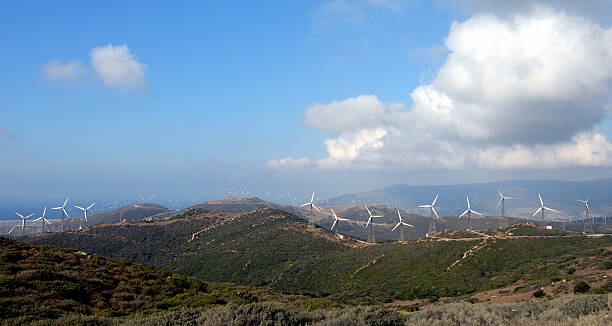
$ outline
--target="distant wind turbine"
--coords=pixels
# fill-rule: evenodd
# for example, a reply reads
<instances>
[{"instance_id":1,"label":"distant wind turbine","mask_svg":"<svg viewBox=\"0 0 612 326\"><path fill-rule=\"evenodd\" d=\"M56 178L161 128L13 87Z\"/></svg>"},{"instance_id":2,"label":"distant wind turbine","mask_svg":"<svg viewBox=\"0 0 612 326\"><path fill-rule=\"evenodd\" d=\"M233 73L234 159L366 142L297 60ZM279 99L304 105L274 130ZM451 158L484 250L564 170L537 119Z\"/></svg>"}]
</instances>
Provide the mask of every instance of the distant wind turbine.
<instances>
[{"instance_id":1,"label":"distant wind turbine","mask_svg":"<svg viewBox=\"0 0 612 326\"><path fill-rule=\"evenodd\" d=\"M335 219L333 224L331 228L329 229L333 231L333 229L336 225L338 221L349 221L349 219L348 218L344 218L338 217L332 207L331 211L334 218Z\"/></svg>"},{"instance_id":2,"label":"distant wind turbine","mask_svg":"<svg viewBox=\"0 0 612 326\"><path fill-rule=\"evenodd\" d=\"M42 233L46 232L44 231L45 223L49 224L53 224L47 220L45 216L46 216L46 212L47 208L45 205L42 216L32 221L35 222L39 220L42 220L41 233Z\"/></svg>"},{"instance_id":3,"label":"distant wind turbine","mask_svg":"<svg viewBox=\"0 0 612 326\"><path fill-rule=\"evenodd\" d=\"M585 217L583 231L585 234L590 233L594 233L593 227L594 221L591 219L589 222L590 213L590 209L589 205L591 196L590 196L585 200L576 199L578 200L577 201L585 204Z\"/></svg>"},{"instance_id":4,"label":"distant wind turbine","mask_svg":"<svg viewBox=\"0 0 612 326\"><path fill-rule=\"evenodd\" d=\"M541 218L543 222L545 218L544 214L546 210L559 213L561 214L561 212L551 208L544 206L543 200L541 194L538 194L541 205L534 213L531 217L535 217L538 213L541 213Z\"/></svg>"},{"instance_id":5,"label":"distant wind turbine","mask_svg":"<svg viewBox=\"0 0 612 326\"><path fill-rule=\"evenodd\" d=\"M499 195L500 199L496 208L497 209L499 209L501 206L501 216L504 217L505 217L505 200L508 199L518 199L518 198L507 196L502 193L498 187L497 191Z\"/></svg>"},{"instance_id":6,"label":"distant wind turbine","mask_svg":"<svg viewBox=\"0 0 612 326\"><path fill-rule=\"evenodd\" d=\"M95 202L86 208L80 207L82 206L75 205L75 207L83 211L84 213L84 220L87 224L88 222L87 217L87 213L95 204Z\"/></svg>"},{"instance_id":7,"label":"distant wind turbine","mask_svg":"<svg viewBox=\"0 0 612 326\"><path fill-rule=\"evenodd\" d=\"M22 232L25 229L26 225L26 220L35 214L33 214L33 213L24 217L23 215L17 212L14 213L19 216L22 220L22 224L21 226Z\"/></svg>"},{"instance_id":8,"label":"distant wind turbine","mask_svg":"<svg viewBox=\"0 0 612 326\"><path fill-rule=\"evenodd\" d=\"M422 208L429 208L431 213L431 217L429 225L428 234L428 236L432 236L436 234L437 233L434 218L439 218L439 216L436 211L435 209L435 205L438 198L438 194L437 193L432 203L428 205L421 205L417 207Z\"/></svg>"},{"instance_id":9,"label":"distant wind turbine","mask_svg":"<svg viewBox=\"0 0 612 326\"><path fill-rule=\"evenodd\" d=\"M371 226L372 218L381 218L384 216L378 215L373 215L372 213L367 206L367 205L363 204L366 209L369 215L368 222L367 220L366 229L369 225L370 227L368 239L368 243L369 242L375 243L375 239L373 229L373 223Z\"/></svg>"},{"instance_id":10,"label":"distant wind turbine","mask_svg":"<svg viewBox=\"0 0 612 326\"><path fill-rule=\"evenodd\" d=\"M314 203L314 198L315 194L313 191L310 201L299 206L301 207L310 206L310 210L311 216L315 213L313 213L313 208L316 209L317 212L320 212L320 210ZM311 220L310 222L312 222Z\"/></svg>"},{"instance_id":11,"label":"distant wind turbine","mask_svg":"<svg viewBox=\"0 0 612 326\"><path fill-rule=\"evenodd\" d=\"M402 228L399 226L405 226L414 227L414 226L405 222L403 222L400 211L399 209L397 210L399 221L394 227L392 230L392 232L397 228L400 227L400 235L399 239L400 243L402 241L404 241L404 237L403 228Z\"/></svg>"},{"instance_id":12,"label":"distant wind turbine","mask_svg":"<svg viewBox=\"0 0 612 326\"><path fill-rule=\"evenodd\" d=\"M65 209L69 197L68 196L63 204L64 205L57 207L51 209L54 210L61 210L62 214L61 219L62 231L65 231L65 226L64 219L65 217L69 217L68 214Z\"/></svg>"},{"instance_id":13,"label":"distant wind turbine","mask_svg":"<svg viewBox=\"0 0 612 326\"><path fill-rule=\"evenodd\" d=\"M468 226L467 229L470 230L471 228L471 214L473 213L482 216L482 213L476 211L471 209L470 201L469 200L469 196L466 196L467 206L467 210L462 213L458 218L460 219L462 217L467 214L467 222Z\"/></svg>"}]
</instances>

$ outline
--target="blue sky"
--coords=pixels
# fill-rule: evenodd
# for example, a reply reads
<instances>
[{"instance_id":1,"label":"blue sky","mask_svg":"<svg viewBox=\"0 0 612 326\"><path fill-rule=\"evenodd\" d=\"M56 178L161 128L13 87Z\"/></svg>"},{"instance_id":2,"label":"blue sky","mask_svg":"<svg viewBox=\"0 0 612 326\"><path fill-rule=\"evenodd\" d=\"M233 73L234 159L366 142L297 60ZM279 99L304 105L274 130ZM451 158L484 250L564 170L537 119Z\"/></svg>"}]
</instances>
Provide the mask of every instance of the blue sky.
<instances>
[{"instance_id":1,"label":"blue sky","mask_svg":"<svg viewBox=\"0 0 612 326\"><path fill-rule=\"evenodd\" d=\"M488 158L453 166L423 157L423 164L411 165L390 159L395 153L409 159L415 152L386 152L416 137L400 130L404 138L390 138L398 127L388 125L394 111L399 113L398 121L411 120L415 89L423 85L443 85L437 71L446 64L451 51L445 44L452 22L464 23L486 10L500 17L523 11L535 16L528 8L490 8L473 1L334 1L284 1L270 2L212 1L173 3L108 1L101 3L74 1L48 2L9 2L0 5L3 50L0 55L0 157L0 202L61 199L66 193L78 198L119 198L156 193L165 198L190 199L203 193L207 199L219 197L233 187L269 199L279 199L279 195L302 196L315 187L326 196L370 189L396 183L448 183L519 178L589 179L608 176L611 168L607 154L584 161L556 159L575 135L596 128L604 138L612 134L608 114L599 109L576 118L583 121L571 135L552 130L546 134L557 135L543 144L520 138L510 145L527 146L521 153L528 156L540 146L556 146L560 148L544 168L520 164L491 169ZM331 103L353 99L360 104L362 94L377 97L368 104L384 106L385 115L376 134L362 146L359 139L375 132L362 126L329 126L307 112L318 112L339 121L346 118L343 106L337 113ZM492 140L499 135L485 134L481 140L471 134L451 151L468 157L473 147L511 157L505 144ZM609 27L608 17L601 14L601 8L553 7L552 17L563 11L578 17L588 17L605 32ZM600 85L609 100L610 76L605 74L595 81L585 80L579 85ZM107 59L121 51L132 64L127 72ZM591 133L584 141L600 152L608 149L607 138L597 142ZM50 71L64 71L70 61L76 63L69 75L52 75ZM337 146L353 146L334 154L326 141L332 139ZM604 103L599 97L580 98L580 103ZM104 59L95 64L94 52ZM570 105L567 112L580 110Z\"/></svg>"}]
</instances>

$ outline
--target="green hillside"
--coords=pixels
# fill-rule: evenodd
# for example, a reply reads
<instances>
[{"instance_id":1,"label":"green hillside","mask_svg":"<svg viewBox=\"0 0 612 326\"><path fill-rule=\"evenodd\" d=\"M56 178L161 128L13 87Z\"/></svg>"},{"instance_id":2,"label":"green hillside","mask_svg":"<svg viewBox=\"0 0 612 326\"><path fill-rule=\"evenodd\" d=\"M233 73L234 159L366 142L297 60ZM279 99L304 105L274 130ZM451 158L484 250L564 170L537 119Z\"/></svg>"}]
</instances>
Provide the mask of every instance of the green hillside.
<instances>
[{"instance_id":1,"label":"green hillside","mask_svg":"<svg viewBox=\"0 0 612 326\"><path fill-rule=\"evenodd\" d=\"M176 216L166 221L154 222L136 221L125 224L99 226L78 232L57 233L27 239L39 243L76 248L115 258L130 259L143 263L165 268L186 276L195 276L206 281L264 285L276 290L326 297L333 300L350 303L371 303L422 298L433 300L442 297L451 297L520 284L522 291L528 291L562 278L570 280L585 277L586 274L567 272L571 270L591 269L596 274L610 258L607 248L612 245L612 237L589 238L582 235L537 237L499 237L464 239L416 240L368 245L350 238L341 239L335 234L324 229L312 227L296 216L276 210L264 209L241 215L225 212L191 210L190 216Z\"/></svg>"},{"instance_id":2,"label":"green hillside","mask_svg":"<svg viewBox=\"0 0 612 326\"><path fill-rule=\"evenodd\" d=\"M123 260L110 259L71 249L63 249L20 242L0 237L0 319L4 325L23 325L34 321L51 320L70 315L122 316L137 313L161 313L171 310L189 307L207 307L232 302L241 304L269 300L272 296L268 292L247 288L216 284L208 284L192 278L183 277L158 268L139 265Z\"/></svg>"}]
</instances>

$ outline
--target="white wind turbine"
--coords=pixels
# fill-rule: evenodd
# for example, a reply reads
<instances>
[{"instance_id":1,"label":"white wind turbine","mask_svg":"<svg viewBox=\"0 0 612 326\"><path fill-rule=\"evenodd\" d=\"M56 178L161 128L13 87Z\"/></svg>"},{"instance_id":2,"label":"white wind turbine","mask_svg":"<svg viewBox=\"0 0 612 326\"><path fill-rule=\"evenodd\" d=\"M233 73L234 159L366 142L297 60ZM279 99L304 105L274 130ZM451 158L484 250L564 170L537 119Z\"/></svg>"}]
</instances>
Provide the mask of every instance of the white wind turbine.
<instances>
[{"instance_id":1,"label":"white wind turbine","mask_svg":"<svg viewBox=\"0 0 612 326\"><path fill-rule=\"evenodd\" d=\"M438 198L438 194L437 193L432 203L428 205L421 205L417 207L422 208L429 208L431 213L431 217L429 225L428 234L426 235L431 236L437 234L434 218L439 218L439 216L436 211L435 209L435 205Z\"/></svg>"},{"instance_id":2,"label":"white wind turbine","mask_svg":"<svg viewBox=\"0 0 612 326\"><path fill-rule=\"evenodd\" d=\"M310 206L310 213L311 217L314 213L313 212L313 208L316 209L317 212L320 212L320 210L314 203L314 198L315 194L313 191L310 201L299 206L301 207ZM310 222L312 222L311 220Z\"/></svg>"},{"instance_id":3,"label":"white wind turbine","mask_svg":"<svg viewBox=\"0 0 612 326\"><path fill-rule=\"evenodd\" d=\"M470 201L469 200L469 196L466 196L467 206L467 210L462 213L458 218L460 219L462 217L467 214L467 221L468 225L467 229L470 230L471 228L471 221L470 221L472 212L473 213L482 216L482 213L476 211L471 209Z\"/></svg>"},{"instance_id":4,"label":"white wind turbine","mask_svg":"<svg viewBox=\"0 0 612 326\"><path fill-rule=\"evenodd\" d=\"M367 206L367 205L363 204L366 209L369 215L369 216L368 220L366 224L366 229L369 225L370 227L368 239L368 242L370 242L374 243L375 241L373 230L372 218L381 218L384 216L378 215L373 215L372 213Z\"/></svg>"},{"instance_id":5,"label":"white wind turbine","mask_svg":"<svg viewBox=\"0 0 612 326\"><path fill-rule=\"evenodd\" d=\"M593 220L589 221L590 213L590 207L589 205L591 196L590 196L585 200L583 200L577 199L577 201L585 204L585 218L583 231L585 234L591 232L589 233L594 233L593 226L594 222Z\"/></svg>"},{"instance_id":6,"label":"white wind turbine","mask_svg":"<svg viewBox=\"0 0 612 326\"><path fill-rule=\"evenodd\" d=\"M84 213L84 220L87 224L88 222L87 217L87 213L95 204L95 202L86 208L80 207L82 206L75 205L75 207L83 211Z\"/></svg>"},{"instance_id":7,"label":"white wind turbine","mask_svg":"<svg viewBox=\"0 0 612 326\"><path fill-rule=\"evenodd\" d=\"M35 214L33 214L33 213L26 216L25 217L21 214L17 212L14 213L19 216L22 220L21 228L23 232L24 228L25 230L26 224L26 220Z\"/></svg>"},{"instance_id":8,"label":"white wind turbine","mask_svg":"<svg viewBox=\"0 0 612 326\"><path fill-rule=\"evenodd\" d=\"M333 229L336 225L338 221L349 221L349 219L348 218L344 218L338 217L332 207L331 211L334 218L335 219L333 224L331 228L329 229L333 231Z\"/></svg>"},{"instance_id":9,"label":"white wind turbine","mask_svg":"<svg viewBox=\"0 0 612 326\"><path fill-rule=\"evenodd\" d=\"M541 213L541 217L543 222L545 218L544 215L545 210L546 210L559 213L561 214L561 212L551 208L544 206L543 201L541 194L538 194L541 205L534 213L531 217L535 217L538 213Z\"/></svg>"},{"instance_id":10,"label":"white wind turbine","mask_svg":"<svg viewBox=\"0 0 612 326\"><path fill-rule=\"evenodd\" d=\"M45 233L44 232L45 223L49 224L53 224L47 220L45 216L46 216L46 212L47 208L45 205L44 210L42 216L32 221L35 222L39 220L42 220L41 233Z\"/></svg>"},{"instance_id":11,"label":"white wind turbine","mask_svg":"<svg viewBox=\"0 0 612 326\"><path fill-rule=\"evenodd\" d=\"M577 199L577 201L585 204L585 220L588 220L590 216L590 209L589 205L590 201L590 196L585 200L583 200Z\"/></svg>"},{"instance_id":12,"label":"white wind turbine","mask_svg":"<svg viewBox=\"0 0 612 326\"><path fill-rule=\"evenodd\" d=\"M497 209L499 209L501 206L501 216L504 217L505 217L505 200L508 199L518 199L518 198L507 196L502 193L498 188L497 190L498 194L500 197L500 199L496 208Z\"/></svg>"},{"instance_id":13,"label":"white wind turbine","mask_svg":"<svg viewBox=\"0 0 612 326\"><path fill-rule=\"evenodd\" d=\"M401 228L400 226L405 226L414 227L414 226L405 222L403 222L400 211L399 209L397 210L399 221L394 227L392 230L392 232L397 228L399 227L400 227L400 231L400 235L399 242L404 241L404 237L403 228Z\"/></svg>"},{"instance_id":14,"label":"white wind turbine","mask_svg":"<svg viewBox=\"0 0 612 326\"><path fill-rule=\"evenodd\" d=\"M66 205L68 201L68 196L63 204L64 205L57 207L51 209L54 210L61 210L62 214L61 218L62 230L63 232L65 229L64 222L64 218L67 217L69 217L65 209Z\"/></svg>"}]
</instances>

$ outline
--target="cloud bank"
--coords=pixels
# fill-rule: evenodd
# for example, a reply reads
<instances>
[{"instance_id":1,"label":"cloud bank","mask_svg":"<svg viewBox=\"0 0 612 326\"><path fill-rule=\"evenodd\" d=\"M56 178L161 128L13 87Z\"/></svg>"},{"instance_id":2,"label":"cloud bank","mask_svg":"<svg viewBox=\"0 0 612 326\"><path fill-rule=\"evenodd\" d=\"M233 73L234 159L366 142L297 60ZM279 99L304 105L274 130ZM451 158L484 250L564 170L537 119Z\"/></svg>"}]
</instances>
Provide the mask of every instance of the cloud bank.
<instances>
[{"instance_id":1,"label":"cloud bank","mask_svg":"<svg viewBox=\"0 0 612 326\"><path fill-rule=\"evenodd\" d=\"M65 81L76 83L85 79L88 75L93 74L103 82L107 87L123 90L141 90L146 88L147 84L145 75L147 71L147 65L142 63L129 49L126 45L115 46L111 44L104 46L96 47L90 50L91 64L92 68L88 68L81 62L75 59L67 63L63 63L58 60L51 60L44 64L41 70L44 76L52 81Z\"/></svg>"},{"instance_id":2,"label":"cloud bank","mask_svg":"<svg viewBox=\"0 0 612 326\"><path fill-rule=\"evenodd\" d=\"M460 169L471 166L492 169L528 168L541 169L577 166L612 166L612 145L607 137L594 128L609 112L609 101L612 88L612 28L604 28L590 19L543 6L535 6L525 13L504 18L491 14L478 14L465 21L452 23L445 45L450 53L431 84L418 86L411 94L413 105L409 109L401 103L384 103L376 95L365 95L324 104L318 102L306 109L303 121L306 125L320 131L337 133L337 137L324 140L328 156L320 159L288 158L270 160L267 165L274 168L310 167L367 169L390 168L425 169Z\"/></svg>"}]
</instances>

